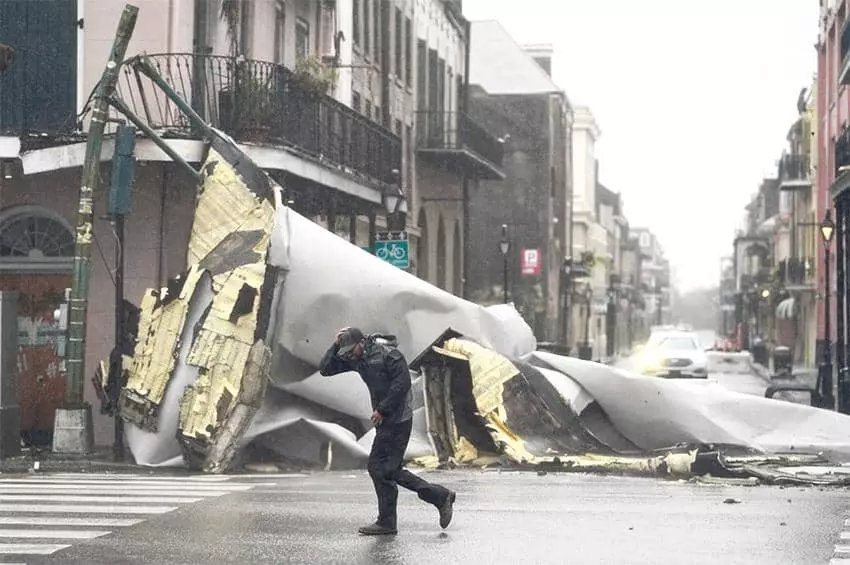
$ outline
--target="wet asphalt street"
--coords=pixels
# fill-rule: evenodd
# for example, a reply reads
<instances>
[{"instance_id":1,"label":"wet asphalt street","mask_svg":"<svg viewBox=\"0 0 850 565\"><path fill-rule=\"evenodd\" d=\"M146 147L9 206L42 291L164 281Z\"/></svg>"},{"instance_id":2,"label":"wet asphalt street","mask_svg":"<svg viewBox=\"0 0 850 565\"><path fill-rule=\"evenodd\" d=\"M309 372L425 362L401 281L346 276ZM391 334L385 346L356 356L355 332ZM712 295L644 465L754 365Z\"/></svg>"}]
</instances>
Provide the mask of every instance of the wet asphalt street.
<instances>
[{"instance_id":1,"label":"wet asphalt street","mask_svg":"<svg viewBox=\"0 0 850 565\"><path fill-rule=\"evenodd\" d=\"M5 494L0 509L4 522L1 548L20 543L68 545L50 555L4 555L6 562L77 565L266 563L429 564L465 563L604 564L829 564L850 511L850 491L795 488L710 486L648 479L487 471L434 472L424 476L458 490L455 519L446 531L439 530L436 511L406 492L400 495L399 536L384 538L363 538L355 530L374 516L374 497L366 473L322 473L304 476L274 476L232 477L215 485L184 478L162 478L159 486L139 487L145 478L117 479L129 485L122 496L141 488L173 489L188 498L205 489L236 489L227 494L207 496L196 502L160 502L175 509L157 514L130 514L139 522L135 525L90 527L62 525L60 514L39 512L35 508L59 502L9 502ZM81 502L68 509L77 520L114 520L132 506L137 513L158 506L153 502L104 502L103 512L89 513ZM79 494L90 495L86 488L93 487L68 477L25 479L18 483L0 482L0 492L36 481L44 493L46 484L68 485ZM39 534L63 536L100 530L101 535L88 539L38 539ZM38 525L9 525L10 516L23 523L27 517L51 521ZM27 506L29 511L9 512L9 505ZM8 537L26 530L33 538ZM723 503L728 497L741 500L736 504ZM93 477L107 485L116 480Z\"/></svg>"},{"instance_id":2,"label":"wet asphalt street","mask_svg":"<svg viewBox=\"0 0 850 565\"><path fill-rule=\"evenodd\" d=\"M138 474L130 476L76 474L0 476L0 563L93 565L261 563L420 564L474 563L595 564L821 564L850 565L850 489L719 486L673 481L582 475L458 470L423 472L426 477L458 491L455 520L445 532L438 527L436 510L405 491L400 494L399 536L387 538L361 537L356 529L374 519L375 501L368 476L362 471L297 475L179 476ZM768 382L754 373L740 372L712 373L708 379L737 392L762 395Z\"/></svg>"}]
</instances>

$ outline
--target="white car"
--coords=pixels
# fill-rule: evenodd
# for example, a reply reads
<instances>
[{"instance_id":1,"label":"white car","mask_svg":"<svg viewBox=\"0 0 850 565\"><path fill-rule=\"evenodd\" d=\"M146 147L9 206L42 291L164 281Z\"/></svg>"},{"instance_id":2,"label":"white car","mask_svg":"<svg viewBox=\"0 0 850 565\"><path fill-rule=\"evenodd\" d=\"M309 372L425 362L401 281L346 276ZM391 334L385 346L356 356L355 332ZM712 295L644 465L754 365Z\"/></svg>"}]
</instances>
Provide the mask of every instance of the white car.
<instances>
[{"instance_id":1,"label":"white car","mask_svg":"<svg viewBox=\"0 0 850 565\"><path fill-rule=\"evenodd\" d=\"M637 356L638 367L641 373L646 375L670 378L707 378L707 360L705 352L696 333L689 331L661 331L652 333L648 341Z\"/></svg>"}]
</instances>

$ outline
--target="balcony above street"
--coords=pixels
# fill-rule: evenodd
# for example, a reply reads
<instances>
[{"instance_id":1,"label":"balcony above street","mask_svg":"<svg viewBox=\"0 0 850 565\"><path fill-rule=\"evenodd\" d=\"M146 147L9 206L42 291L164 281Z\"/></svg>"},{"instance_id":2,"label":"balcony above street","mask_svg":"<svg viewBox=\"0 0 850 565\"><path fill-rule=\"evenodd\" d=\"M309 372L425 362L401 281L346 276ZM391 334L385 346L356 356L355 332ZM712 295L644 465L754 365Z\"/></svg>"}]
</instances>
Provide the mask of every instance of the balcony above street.
<instances>
[{"instance_id":1,"label":"balcony above street","mask_svg":"<svg viewBox=\"0 0 850 565\"><path fill-rule=\"evenodd\" d=\"M401 171L401 141L395 134L327 95L327 85L296 73L282 65L236 57L194 54L148 54L147 61L184 100L206 121L238 141L280 147L299 156L344 173L368 185L388 185L397 181L397 171ZM129 63L125 65L119 84L119 93L125 104L152 128L166 138L200 138L200 132L196 131L182 112L146 77Z\"/></svg>"},{"instance_id":2,"label":"balcony above street","mask_svg":"<svg viewBox=\"0 0 850 565\"><path fill-rule=\"evenodd\" d=\"M784 155L780 163L780 183L779 188L784 191L803 190L810 189L812 185L812 180L810 172L810 159L808 155Z\"/></svg>"},{"instance_id":3,"label":"balcony above street","mask_svg":"<svg viewBox=\"0 0 850 565\"><path fill-rule=\"evenodd\" d=\"M834 145L835 151L835 179L830 188L830 194L834 198L843 193L850 187L850 128L845 128L837 137Z\"/></svg>"},{"instance_id":4,"label":"balcony above street","mask_svg":"<svg viewBox=\"0 0 850 565\"><path fill-rule=\"evenodd\" d=\"M506 177L502 170L503 144L465 114L460 112L432 111L418 111L417 116L417 152L420 157L427 159L458 174L466 174L472 177L487 180L502 180Z\"/></svg>"},{"instance_id":5,"label":"balcony above street","mask_svg":"<svg viewBox=\"0 0 850 565\"><path fill-rule=\"evenodd\" d=\"M815 286L814 267L814 258L789 258L783 260L778 263L777 273L778 279L782 286L788 290L813 290Z\"/></svg>"},{"instance_id":6,"label":"balcony above street","mask_svg":"<svg viewBox=\"0 0 850 565\"><path fill-rule=\"evenodd\" d=\"M842 31L840 47L840 53L841 59L839 64L838 85L845 85L850 84L850 26L845 25Z\"/></svg>"}]
</instances>

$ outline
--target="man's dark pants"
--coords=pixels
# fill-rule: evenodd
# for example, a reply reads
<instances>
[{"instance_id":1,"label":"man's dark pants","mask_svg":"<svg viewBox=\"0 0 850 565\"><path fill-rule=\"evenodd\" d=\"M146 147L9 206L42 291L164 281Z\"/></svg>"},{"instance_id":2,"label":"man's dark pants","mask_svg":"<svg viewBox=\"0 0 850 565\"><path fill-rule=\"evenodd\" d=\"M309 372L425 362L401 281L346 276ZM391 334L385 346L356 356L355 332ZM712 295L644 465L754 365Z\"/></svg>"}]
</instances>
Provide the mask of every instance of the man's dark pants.
<instances>
[{"instance_id":1,"label":"man's dark pants","mask_svg":"<svg viewBox=\"0 0 850 565\"><path fill-rule=\"evenodd\" d=\"M412 418L406 421L394 424L382 424L376 427L376 435L369 458L368 471L373 481L378 500L379 514L377 524L395 529L397 525L397 513L398 485L417 493L420 499L438 507L444 503L450 491L443 486L432 484L403 468L403 458L412 432Z\"/></svg>"}]
</instances>

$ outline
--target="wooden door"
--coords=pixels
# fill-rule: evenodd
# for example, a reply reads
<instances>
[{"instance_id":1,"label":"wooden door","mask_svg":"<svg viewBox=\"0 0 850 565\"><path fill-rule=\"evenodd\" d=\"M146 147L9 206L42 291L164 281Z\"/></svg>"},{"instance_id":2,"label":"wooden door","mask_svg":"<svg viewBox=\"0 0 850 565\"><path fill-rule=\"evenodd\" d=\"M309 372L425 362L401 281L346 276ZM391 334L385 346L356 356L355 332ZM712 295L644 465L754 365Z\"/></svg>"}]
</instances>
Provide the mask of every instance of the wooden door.
<instances>
[{"instance_id":1,"label":"wooden door","mask_svg":"<svg viewBox=\"0 0 850 565\"><path fill-rule=\"evenodd\" d=\"M14 291L19 293L17 379L17 392L21 415L21 434L26 442L41 446L51 445L55 411L64 401L66 385L66 375L63 357L59 353L65 346L65 333L59 328L59 321L54 318L54 312L64 300L64 289L71 286L71 274L14 274L0 273L0 291Z\"/></svg>"}]
</instances>

